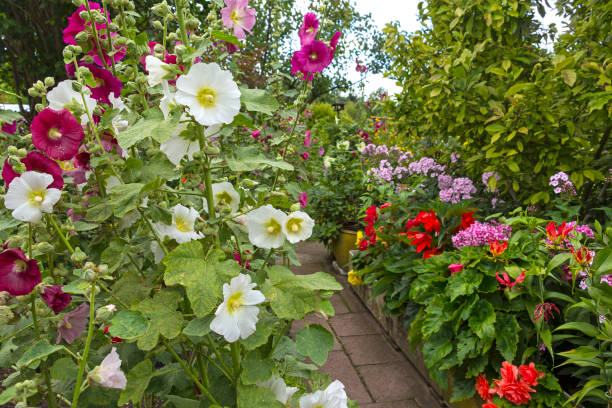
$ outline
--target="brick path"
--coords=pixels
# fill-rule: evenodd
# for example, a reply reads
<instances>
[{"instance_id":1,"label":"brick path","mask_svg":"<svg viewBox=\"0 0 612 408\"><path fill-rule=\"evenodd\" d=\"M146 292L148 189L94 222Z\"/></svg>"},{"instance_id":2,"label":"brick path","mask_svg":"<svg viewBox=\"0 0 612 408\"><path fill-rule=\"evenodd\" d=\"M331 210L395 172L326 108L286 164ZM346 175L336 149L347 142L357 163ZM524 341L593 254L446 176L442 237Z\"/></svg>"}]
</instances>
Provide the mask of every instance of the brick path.
<instances>
[{"instance_id":1,"label":"brick path","mask_svg":"<svg viewBox=\"0 0 612 408\"><path fill-rule=\"evenodd\" d=\"M331 266L327 257L327 251L323 245L315 243L306 243L299 246L298 255L302 266L293 269L296 274L308 274L320 271L324 271L334 274L337 280L343 284L344 290L332 297L331 301L335 308L336 315L327 321L317 315L306 320L310 324L319 323L333 332L335 339L335 346L321 370L344 383L348 396L359 403L361 408L438 408L443 407L418 372L402 353L387 339L378 323L367 310L361 301L351 290L344 276L336 274ZM292 336L304 326L304 322L296 322L291 329Z\"/></svg>"}]
</instances>

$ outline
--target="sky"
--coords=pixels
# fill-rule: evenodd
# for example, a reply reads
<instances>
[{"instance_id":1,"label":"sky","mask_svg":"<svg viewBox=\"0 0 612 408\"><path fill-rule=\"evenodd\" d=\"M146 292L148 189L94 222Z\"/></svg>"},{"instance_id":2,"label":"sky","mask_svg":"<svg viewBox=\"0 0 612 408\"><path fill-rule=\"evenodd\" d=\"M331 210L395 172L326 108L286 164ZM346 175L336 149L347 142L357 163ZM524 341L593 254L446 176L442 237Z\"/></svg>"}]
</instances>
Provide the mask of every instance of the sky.
<instances>
[{"instance_id":1,"label":"sky","mask_svg":"<svg viewBox=\"0 0 612 408\"><path fill-rule=\"evenodd\" d=\"M362 14L371 13L374 21L381 30L388 22L399 21L401 29L411 32L417 30L420 26L417 18L418 14L418 0L354 0L357 10ZM382 74L367 75L365 90L365 94L368 95L380 87L386 88L391 94L399 92L401 89L396 85L394 81L388 78L384 78ZM545 18L539 18L546 26L551 23L556 23L558 31L562 31L563 26L562 19L555 14L554 10L548 9ZM360 74L356 72L353 65L347 73L348 78L354 82L360 79Z\"/></svg>"}]
</instances>

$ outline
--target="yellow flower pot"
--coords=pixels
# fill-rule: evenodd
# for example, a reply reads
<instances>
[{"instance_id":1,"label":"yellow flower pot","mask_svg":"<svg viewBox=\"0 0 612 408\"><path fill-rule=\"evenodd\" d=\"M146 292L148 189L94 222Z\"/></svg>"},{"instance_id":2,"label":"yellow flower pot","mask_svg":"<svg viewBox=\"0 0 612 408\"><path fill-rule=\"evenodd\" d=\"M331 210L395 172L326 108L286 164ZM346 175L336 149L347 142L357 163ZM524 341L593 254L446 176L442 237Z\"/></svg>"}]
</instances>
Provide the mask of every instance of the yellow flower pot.
<instances>
[{"instance_id":1,"label":"yellow flower pot","mask_svg":"<svg viewBox=\"0 0 612 408\"><path fill-rule=\"evenodd\" d=\"M332 241L332 252L336 261L340 267L346 267L350 260L350 255L349 251L353 250L358 248L356 244L356 240L357 232L352 230L342 229L339 234L338 238Z\"/></svg>"}]
</instances>

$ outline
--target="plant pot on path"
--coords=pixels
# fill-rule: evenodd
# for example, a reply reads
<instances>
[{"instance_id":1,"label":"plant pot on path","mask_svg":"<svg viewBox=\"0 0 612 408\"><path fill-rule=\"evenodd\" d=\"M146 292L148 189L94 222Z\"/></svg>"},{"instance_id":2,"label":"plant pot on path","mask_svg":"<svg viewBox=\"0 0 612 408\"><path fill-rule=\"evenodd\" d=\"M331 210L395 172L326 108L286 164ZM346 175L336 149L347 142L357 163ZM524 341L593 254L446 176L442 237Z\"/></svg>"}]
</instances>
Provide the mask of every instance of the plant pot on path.
<instances>
[{"instance_id":1,"label":"plant pot on path","mask_svg":"<svg viewBox=\"0 0 612 408\"><path fill-rule=\"evenodd\" d=\"M357 231L352 230L348 229L341 229L339 235L336 239L332 240L332 245L331 247L334 258L338 264L341 268L345 268L348 264L350 260L350 255L349 251L357 249L356 241Z\"/></svg>"}]
</instances>

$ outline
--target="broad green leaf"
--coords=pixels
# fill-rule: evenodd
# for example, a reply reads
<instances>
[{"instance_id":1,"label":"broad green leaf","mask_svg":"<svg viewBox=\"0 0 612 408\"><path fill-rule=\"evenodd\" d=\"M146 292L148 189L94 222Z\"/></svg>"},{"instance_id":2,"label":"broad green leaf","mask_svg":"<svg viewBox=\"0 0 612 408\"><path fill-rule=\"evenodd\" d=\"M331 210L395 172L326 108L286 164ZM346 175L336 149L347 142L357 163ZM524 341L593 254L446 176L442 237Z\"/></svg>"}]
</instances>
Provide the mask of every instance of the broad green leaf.
<instances>
[{"instance_id":1,"label":"broad green leaf","mask_svg":"<svg viewBox=\"0 0 612 408\"><path fill-rule=\"evenodd\" d=\"M210 325L214 317L213 315L204 317L200 318L196 318L190 321L187 326L183 330L183 334L190 336L204 336L211 332ZM254 336L257 332L252 335L249 338Z\"/></svg>"},{"instance_id":2,"label":"broad green leaf","mask_svg":"<svg viewBox=\"0 0 612 408\"><path fill-rule=\"evenodd\" d=\"M141 119L125 131L119 133L116 137L120 147L125 150L148 137L154 138L157 142L162 143L168 140L177 125L177 121L172 119L168 120L164 118L163 114L159 108L154 108L147 112L147 117Z\"/></svg>"},{"instance_id":3,"label":"broad green leaf","mask_svg":"<svg viewBox=\"0 0 612 408\"><path fill-rule=\"evenodd\" d=\"M254 149L250 148L238 148L236 151L235 158L227 158L228 167L235 172L242 172L258 170L262 169L268 166L284 170L293 171L295 167L283 160L270 159Z\"/></svg>"},{"instance_id":4,"label":"broad green leaf","mask_svg":"<svg viewBox=\"0 0 612 408\"><path fill-rule=\"evenodd\" d=\"M314 363L321 366L326 362L328 356L328 352L333 349L334 343L334 338L332 334L322 326L317 324L313 324L305 327L298 332L296 336L296 343L299 352L311 358Z\"/></svg>"},{"instance_id":5,"label":"broad green leaf","mask_svg":"<svg viewBox=\"0 0 612 408\"><path fill-rule=\"evenodd\" d=\"M115 186L110 190L112 199L110 203L114 206L114 215L120 218L137 207L139 202L139 194L144 184L138 183L132 183L130 184L124 184Z\"/></svg>"},{"instance_id":6,"label":"broad green leaf","mask_svg":"<svg viewBox=\"0 0 612 408\"><path fill-rule=\"evenodd\" d=\"M109 268L109 272L112 273L118 269L122 264L129 251L129 246L124 243L117 240L112 240L104 250L101 255L101 261L106 264Z\"/></svg>"},{"instance_id":7,"label":"broad green leaf","mask_svg":"<svg viewBox=\"0 0 612 408\"><path fill-rule=\"evenodd\" d=\"M236 36L233 35L223 31L217 30L213 30L211 33L211 37L220 40L239 46L243 45Z\"/></svg>"},{"instance_id":8,"label":"broad green leaf","mask_svg":"<svg viewBox=\"0 0 612 408\"><path fill-rule=\"evenodd\" d=\"M605 274L612 270L612 247L607 247L597 252L593 260L592 268L596 270L601 274Z\"/></svg>"},{"instance_id":9,"label":"broad green leaf","mask_svg":"<svg viewBox=\"0 0 612 408\"><path fill-rule=\"evenodd\" d=\"M259 350L249 352L242 362L242 368L241 379L244 385L251 385L266 381L272 376L274 368L274 363L272 359L263 359Z\"/></svg>"},{"instance_id":10,"label":"broad green leaf","mask_svg":"<svg viewBox=\"0 0 612 408\"><path fill-rule=\"evenodd\" d=\"M451 302L460 296L469 295L475 292L481 284L483 277L482 273L472 270L465 270L460 273L456 273L448 279L448 282L446 292L450 297Z\"/></svg>"},{"instance_id":11,"label":"broad green leaf","mask_svg":"<svg viewBox=\"0 0 612 408\"><path fill-rule=\"evenodd\" d=\"M555 331L562 330L577 330L581 332L587 336L591 338L596 338L599 332L597 327L591 324L584 322L568 322L556 328Z\"/></svg>"},{"instance_id":12,"label":"broad green leaf","mask_svg":"<svg viewBox=\"0 0 612 408\"><path fill-rule=\"evenodd\" d=\"M137 344L140 349L146 351L152 350L157 345L159 334L168 339L172 339L179 335L181 331L183 322L183 317L181 313L176 310L181 300L181 295L174 291L164 290L159 292L152 298L148 298L136 305L132 307L133 310L140 311L151 321L147 333L139 338Z\"/></svg>"},{"instance_id":13,"label":"broad green leaf","mask_svg":"<svg viewBox=\"0 0 612 408\"><path fill-rule=\"evenodd\" d=\"M151 290L149 283L143 280L137 272L132 270L126 273L117 281L111 287L114 296L126 304L131 305L137 303L146 298Z\"/></svg>"},{"instance_id":14,"label":"broad green leaf","mask_svg":"<svg viewBox=\"0 0 612 408\"><path fill-rule=\"evenodd\" d=\"M571 254L569 253L560 253L555 256L549 263L547 269L548 272L552 271L555 268L560 266L566 262L571 258Z\"/></svg>"},{"instance_id":15,"label":"broad green leaf","mask_svg":"<svg viewBox=\"0 0 612 408\"><path fill-rule=\"evenodd\" d=\"M576 81L577 77L575 70L568 69L566 70L561 71L562 76L564 81L568 86L573 87Z\"/></svg>"},{"instance_id":16,"label":"broad green leaf","mask_svg":"<svg viewBox=\"0 0 612 408\"><path fill-rule=\"evenodd\" d=\"M502 356L507 361L514 361L517 350L517 346L519 338L520 327L514 315L507 313L498 313L495 325L496 332L495 333L496 347Z\"/></svg>"},{"instance_id":17,"label":"broad green leaf","mask_svg":"<svg viewBox=\"0 0 612 408\"><path fill-rule=\"evenodd\" d=\"M109 218L113 213L114 208L113 204L108 201L103 201L88 209L85 219L89 221L101 222Z\"/></svg>"},{"instance_id":18,"label":"broad green leaf","mask_svg":"<svg viewBox=\"0 0 612 408\"><path fill-rule=\"evenodd\" d=\"M269 408L285 408L283 404L276 400L274 393L269 389L252 385L245 386L239 383L237 391L237 408L260 408L264 407Z\"/></svg>"},{"instance_id":19,"label":"broad green leaf","mask_svg":"<svg viewBox=\"0 0 612 408\"><path fill-rule=\"evenodd\" d=\"M16 363L18 367L24 367L30 364L35 361L46 357L64 348L60 345L51 345L45 340L40 340L27 349Z\"/></svg>"},{"instance_id":20,"label":"broad green leaf","mask_svg":"<svg viewBox=\"0 0 612 408\"><path fill-rule=\"evenodd\" d=\"M521 92L522 91L527 88L534 85L535 84L531 83L527 82L528 83L518 83L509 88L504 95L505 98L507 98Z\"/></svg>"},{"instance_id":21,"label":"broad green leaf","mask_svg":"<svg viewBox=\"0 0 612 408\"><path fill-rule=\"evenodd\" d=\"M495 123L490 125L489 125L484 129L490 134L496 134L502 132L506 130L505 126L499 123Z\"/></svg>"},{"instance_id":22,"label":"broad green leaf","mask_svg":"<svg viewBox=\"0 0 612 408\"><path fill-rule=\"evenodd\" d=\"M139 363L131 369L127 375L127 384L125 389L121 392L117 406L122 406L130 402L135 403L139 403L151 380L153 371L153 363L148 359Z\"/></svg>"},{"instance_id":23,"label":"broad green leaf","mask_svg":"<svg viewBox=\"0 0 612 408\"><path fill-rule=\"evenodd\" d=\"M16 386L11 386L0 393L0 405L3 405L9 403L13 398L17 396L17 391L15 387Z\"/></svg>"},{"instance_id":24,"label":"broad green leaf","mask_svg":"<svg viewBox=\"0 0 612 408\"><path fill-rule=\"evenodd\" d=\"M251 89L241 88L241 100L249 111L253 111L265 113L271 115L277 111L279 107L277 100L271 95L266 93L266 91L261 89Z\"/></svg>"},{"instance_id":25,"label":"broad green leaf","mask_svg":"<svg viewBox=\"0 0 612 408\"><path fill-rule=\"evenodd\" d=\"M79 221L73 223L75 231L80 232L93 230L99 227L99 224L88 223Z\"/></svg>"},{"instance_id":26,"label":"broad green leaf","mask_svg":"<svg viewBox=\"0 0 612 408\"><path fill-rule=\"evenodd\" d=\"M451 337L451 331L447 329L444 329L426 341L423 346L423 357L428 368L434 367L442 359L453 351L453 343Z\"/></svg>"},{"instance_id":27,"label":"broad green leaf","mask_svg":"<svg viewBox=\"0 0 612 408\"><path fill-rule=\"evenodd\" d=\"M496 315L493 306L488 301L480 299L473 309L472 314L468 321L470 328L477 334L479 338L485 342L489 342L493 340L495 336L495 329L494 325L496 320Z\"/></svg>"},{"instance_id":28,"label":"broad green leaf","mask_svg":"<svg viewBox=\"0 0 612 408\"><path fill-rule=\"evenodd\" d=\"M474 379L463 379L459 380L455 379L453 383L451 399L450 402L453 403L465 400L472 397L476 392Z\"/></svg>"},{"instance_id":29,"label":"broad green leaf","mask_svg":"<svg viewBox=\"0 0 612 408\"><path fill-rule=\"evenodd\" d=\"M172 403L175 408L200 408L200 402L199 400L195 400L189 399L175 395L166 395L166 398Z\"/></svg>"},{"instance_id":30,"label":"broad green leaf","mask_svg":"<svg viewBox=\"0 0 612 408\"><path fill-rule=\"evenodd\" d=\"M21 221L18 220L10 216L5 216L7 217L0 217L0 231L3 231L8 229L13 228L21 224Z\"/></svg>"},{"instance_id":31,"label":"broad green leaf","mask_svg":"<svg viewBox=\"0 0 612 408\"><path fill-rule=\"evenodd\" d=\"M11 123L17 120L19 120L23 118L23 117L20 113L10 110L0 110L0 122L7 122Z\"/></svg>"},{"instance_id":32,"label":"broad green leaf","mask_svg":"<svg viewBox=\"0 0 612 408\"><path fill-rule=\"evenodd\" d=\"M127 310L123 310L119 312L111 319L109 331L112 337L119 337L125 340L131 340L136 339L146 333L149 327L149 322L141 312Z\"/></svg>"},{"instance_id":33,"label":"broad green leaf","mask_svg":"<svg viewBox=\"0 0 612 408\"><path fill-rule=\"evenodd\" d=\"M50 369L50 374L52 378L57 380L64 381L74 381L76 378L78 370L78 366L72 358L60 358L54 362Z\"/></svg>"},{"instance_id":34,"label":"broad green leaf","mask_svg":"<svg viewBox=\"0 0 612 408\"><path fill-rule=\"evenodd\" d=\"M592 390L605 385L605 383L598 379L592 379L585 384L581 390L571 396L568 401L569 402L576 400L576 404L579 404L584 397Z\"/></svg>"},{"instance_id":35,"label":"broad green leaf","mask_svg":"<svg viewBox=\"0 0 612 408\"><path fill-rule=\"evenodd\" d=\"M245 339L241 339L240 342L244 345L247 350L253 350L267 343L269 338L273 331L277 319L273 317L265 317L267 318L262 318L257 322L256 329L255 333L254 333Z\"/></svg>"}]
</instances>

